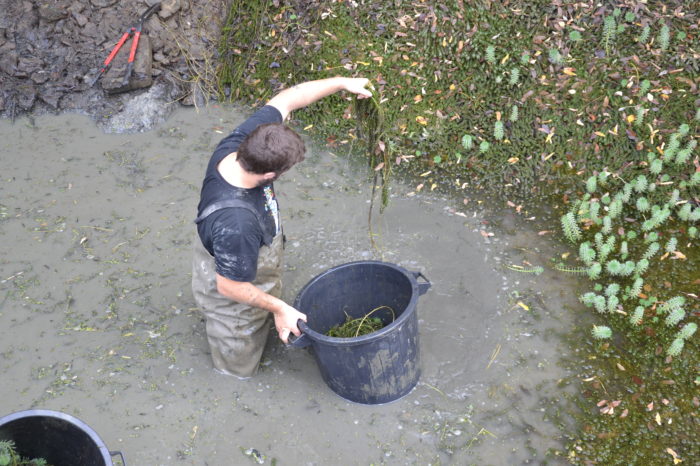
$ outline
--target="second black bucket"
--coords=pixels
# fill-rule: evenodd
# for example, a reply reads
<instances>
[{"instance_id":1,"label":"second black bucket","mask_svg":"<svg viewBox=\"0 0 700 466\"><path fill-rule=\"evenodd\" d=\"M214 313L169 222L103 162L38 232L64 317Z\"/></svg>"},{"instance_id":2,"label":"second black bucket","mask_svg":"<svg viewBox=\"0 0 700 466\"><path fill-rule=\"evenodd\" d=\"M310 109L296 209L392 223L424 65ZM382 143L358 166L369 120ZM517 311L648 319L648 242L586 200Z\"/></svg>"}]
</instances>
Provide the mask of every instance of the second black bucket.
<instances>
[{"instance_id":1,"label":"second black bucket","mask_svg":"<svg viewBox=\"0 0 700 466\"><path fill-rule=\"evenodd\" d=\"M53 466L113 466L112 456L120 456L122 465L126 464L121 452L110 452L96 432L83 422L69 414L48 410L36 409L16 412L0 418L0 440L8 440L14 442L16 453L23 457L33 459L42 458L49 464Z\"/></svg>"},{"instance_id":2,"label":"second black bucket","mask_svg":"<svg viewBox=\"0 0 700 466\"><path fill-rule=\"evenodd\" d=\"M420 375L420 363L418 339L417 301L431 286L428 280L419 272L410 272L397 265L376 261L359 261L341 265L328 270L311 280L300 292L293 306L307 315L308 323L298 322L303 334L291 343L295 347L311 346L323 379L332 390L345 399L362 404L380 404L397 400L410 392L418 382ZM324 335L332 327L345 322L347 316L354 319L362 317L378 307L383 309L372 315L381 318L385 326L376 332L352 338L337 338ZM382 306L389 306L393 313ZM425 280L419 283L418 278Z\"/></svg>"}]
</instances>

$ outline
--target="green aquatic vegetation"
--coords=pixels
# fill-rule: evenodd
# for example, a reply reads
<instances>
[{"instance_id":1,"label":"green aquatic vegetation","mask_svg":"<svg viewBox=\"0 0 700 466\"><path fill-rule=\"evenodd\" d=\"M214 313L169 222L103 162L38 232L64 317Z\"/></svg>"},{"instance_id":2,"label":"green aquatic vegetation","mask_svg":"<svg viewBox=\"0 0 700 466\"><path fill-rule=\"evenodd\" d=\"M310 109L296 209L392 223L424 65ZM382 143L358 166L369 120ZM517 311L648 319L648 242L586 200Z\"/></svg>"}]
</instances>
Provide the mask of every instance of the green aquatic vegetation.
<instances>
[{"instance_id":1,"label":"green aquatic vegetation","mask_svg":"<svg viewBox=\"0 0 700 466\"><path fill-rule=\"evenodd\" d=\"M577 42L581 41L583 37L579 31L574 30L569 32L569 39L573 42Z\"/></svg>"},{"instance_id":2,"label":"green aquatic vegetation","mask_svg":"<svg viewBox=\"0 0 700 466\"><path fill-rule=\"evenodd\" d=\"M641 277L637 277L634 281L633 284L630 289L629 294L630 297L635 297L641 294L644 281Z\"/></svg>"},{"instance_id":3,"label":"green aquatic vegetation","mask_svg":"<svg viewBox=\"0 0 700 466\"><path fill-rule=\"evenodd\" d=\"M641 197L637 199L636 204L636 208L641 212L648 212L651 208L650 204L647 198L643 197Z\"/></svg>"},{"instance_id":4,"label":"green aquatic vegetation","mask_svg":"<svg viewBox=\"0 0 700 466\"><path fill-rule=\"evenodd\" d=\"M605 291L605 295L609 297L614 296L618 294L620 290L620 285L616 283L611 283L606 287Z\"/></svg>"},{"instance_id":5,"label":"green aquatic vegetation","mask_svg":"<svg viewBox=\"0 0 700 466\"><path fill-rule=\"evenodd\" d=\"M641 324L643 320L644 315L644 311L645 311L643 306L637 306L631 315L629 320L632 325L637 326Z\"/></svg>"},{"instance_id":6,"label":"green aquatic vegetation","mask_svg":"<svg viewBox=\"0 0 700 466\"><path fill-rule=\"evenodd\" d=\"M495 53L496 49L493 45L489 45L486 47L485 54L485 58L488 63L492 64L492 65L496 63L496 57Z\"/></svg>"},{"instance_id":7,"label":"green aquatic vegetation","mask_svg":"<svg viewBox=\"0 0 700 466\"><path fill-rule=\"evenodd\" d=\"M482 141L479 146L479 149L482 154L488 152L490 148L490 143L487 141Z\"/></svg>"},{"instance_id":8,"label":"green aquatic vegetation","mask_svg":"<svg viewBox=\"0 0 700 466\"><path fill-rule=\"evenodd\" d=\"M468 134L464 134L466 135L463 135L461 141L462 145L466 150L470 150L473 148L474 144L474 137Z\"/></svg>"},{"instance_id":9,"label":"green aquatic vegetation","mask_svg":"<svg viewBox=\"0 0 700 466\"><path fill-rule=\"evenodd\" d=\"M617 30L617 24L614 16L606 16L603 21L602 40L602 45L607 52L614 41Z\"/></svg>"},{"instance_id":10,"label":"green aquatic vegetation","mask_svg":"<svg viewBox=\"0 0 700 466\"><path fill-rule=\"evenodd\" d=\"M596 253L589 242L585 241L580 244L579 249L579 256L584 263L588 266L592 264L596 257Z\"/></svg>"},{"instance_id":11,"label":"green aquatic vegetation","mask_svg":"<svg viewBox=\"0 0 700 466\"><path fill-rule=\"evenodd\" d=\"M581 239L581 231L577 223L576 218L573 212L569 212L561 217L561 222L564 233L567 239L572 242L576 242Z\"/></svg>"},{"instance_id":12,"label":"green aquatic vegetation","mask_svg":"<svg viewBox=\"0 0 700 466\"><path fill-rule=\"evenodd\" d=\"M511 108L511 111L509 119L512 122L517 122L519 117L519 112L518 107L517 105L513 105Z\"/></svg>"},{"instance_id":13,"label":"green aquatic vegetation","mask_svg":"<svg viewBox=\"0 0 700 466\"><path fill-rule=\"evenodd\" d=\"M682 351L684 347L684 340L680 338L675 338L667 350L667 354L668 356L672 356L674 357L679 355Z\"/></svg>"},{"instance_id":14,"label":"green aquatic vegetation","mask_svg":"<svg viewBox=\"0 0 700 466\"><path fill-rule=\"evenodd\" d=\"M665 320L666 326L671 327L676 326L679 322L685 318L686 314L685 310L680 308L675 308L669 312Z\"/></svg>"},{"instance_id":15,"label":"green aquatic vegetation","mask_svg":"<svg viewBox=\"0 0 700 466\"><path fill-rule=\"evenodd\" d=\"M672 253L676 251L677 250L678 242L677 238L673 237L672 236L666 244L664 250L668 253Z\"/></svg>"},{"instance_id":16,"label":"green aquatic vegetation","mask_svg":"<svg viewBox=\"0 0 700 466\"><path fill-rule=\"evenodd\" d=\"M685 303L685 298L682 296L676 296L663 303L657 308L660 313L665 313L670 312L676 310L681 310Z\"/></svg>"},{"instance_id":17,"label":"green aquatic vegetation","mask_svg":"<svg viewBox=\"0 0 700 466\"><path fill-rule=\"evenodd\" d=\"M670 43L670 29L668 25L664 24L661 28L658 34L657 38L657 42L659 47L662 51L666 51L669 47Z\"/></svg>"},{"instance_id":18,"label":"green aquatic vegetation","mask_svg":"<svg viewBox=\"0 0 700 466\"><path fill-rule=\"evenodd\" d=\"M607 339L611 338L612 334L612 330L608 327L603 325L598 326L594 325L592 329L592 334L593 338L598 339Z\"/></svg>"},{"instance_id":19,"label":"green aquatic vegetation","mask_svg":"<svg viewBox=\"0 0 700 466\"><path fill-rule=\"evenodd\" d=\"M17 453L14 441L10 440L0 440L0 466L50 466L45 459L41 458L30 459L23 457Z\"/></svg>"},{"instance_id":20,"label":"green aquatic vegetation","mask_svg":"<svg viewBox=\"0 0 700 466\"><path fill-rule=\"evenodd\" d=\"M649 184L647 179L645 175L641 174L636 179L634 183L634 190L639 193L641 193L647 190Z\"/></svg>"},{"instance_id":21,"label":"green aquatic vegetation","mask_svg":"<svg viewBox=\"0 0 700 466\"><path fill-rule=\"evenodd\" d=\"M563 58L559 50L554 48L548 50L548 58L550 62L554 64L559 65L563 63Z\"/></svg>"},{"instance_id":22,"label":"green aquatic vegetation","mask_svg":"<svg viewBox=\"0 0 700 466\"><path fill-rule=\"evenodd\" d=\"M646 109L642 106L638 106L635 112L635 120L634 122L635 126L642 126L644 122L644 118L646 111Z\"/></svg>"},{"instance_id":23,"label":"green aquatic vegetation","mask_svg":"<svg viewBox=\"0 0 700 466\"><path fill-rule=\"evenodd\" d=\"M590 176L587 180L586 184L586 188L587 192L592 194L593 193L597 190L597 177L595 176Z\"/></svg>"},{"instance_id":24,"label":"green aquatic vegetation","mask_svg":"<svg viewBox=\"0 0 700 466\"><path fill-rule=\"evenodd\" d=\"M597 280L600 276L602 272L602 265L598 262L593 262L589 267L587 273L590 280Z\"/></svg>"},{"instance_id":25,"label":"green aquatic vegetation","mask_svg":"<svg viewBox=\"0 0 700 466\"><path fill-rule=\"evenodd\" d=\"M393 309L388 306L380 306L373 309L362 317L353 318L346 314L346 321L331 328L326 332L327 336L338 338L352 338L369 334L380 330L386 326L381 318L375 316L369 317L376 312L384 309L391 311L391 319L390 323L395 320L395 314Z\"/></svg>"},{"instance_id":26,"label":"green aquatic vegetation","mask_svg":"<svg viewBox=\"0 0 700 466\"><path fill-rule=\"evenodd\" d=\"M512 67L510 71L509 83L512 87L513 86L517 85L520 79L520 69L516 67Z\"/></svg>"},{"instance_id":27,"label":"green aquatic vegetation","mask_svg":"<svg viewBox=\"0 0 700 466\"><path fill-rule=\"evenodd\" d=\"M637 41L642 44L646 43L649 39L651 32L651 28L647 23L642 29L642 30L637 38Z\"/></svg>"},{"instance_id":28,"label":"green aquatic vegetation","mask_svg":"<svg viewBox=\"0 0 700 466\"><path fill-rule=\"evenodd\" d=\"M642 257L645 259L650 259L658 253L660 249L660 247L659 243L655 242L649 244L645 252Z\"/></svg>"},{"instance_id":29,"label":"green aquatic vegetation","mask_svg":"<svg viewBox=\"0 0 700 466\"><path fill-rule=\"evenodd\" d=\"M656 175L660 174L663 169L663 161L660 159L655 159L651 162L650 167L650 172L655 175Z\"/></svg>"},{"instance_id":30,"label":"green aquatic vegetation","mask_svg":"<svg viewBox=\"0 0 700 466\"><path fill-rule=\"evenodd\" d=\"M690 339L697 331L697 324L693 322L685 324L677 334L677 338L680 338L686 340Z\"/></svg>"},{"instance_id":31,"label":"green aquatic vegetation","mask_svg":"<svg viewBox=\"0 0 700 466\"><path fill-rule=\"evenodd\" d=\"M499 141L503 139L505 134L503 122L499 120L495 122L494 127L494 138Z\"/></svg>"}]
</instances>

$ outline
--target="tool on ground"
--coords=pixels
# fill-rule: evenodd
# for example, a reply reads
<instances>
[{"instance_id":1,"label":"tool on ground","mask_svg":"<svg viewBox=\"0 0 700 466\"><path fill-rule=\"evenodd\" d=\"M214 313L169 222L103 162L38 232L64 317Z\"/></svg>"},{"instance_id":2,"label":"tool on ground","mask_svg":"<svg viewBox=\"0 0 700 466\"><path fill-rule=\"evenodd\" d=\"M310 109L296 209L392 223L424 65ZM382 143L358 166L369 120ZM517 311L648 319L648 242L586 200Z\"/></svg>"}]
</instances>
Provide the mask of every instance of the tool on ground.
<instances>
[{"instance_id":1,"label":"tool on ground","mask_svg":"<svg viewBox=\"0 0 700 466\"><path fill-rule=\"evenodd\" d=\"M109 68L112 61L119 51L124 43L133 35L133 39L127 64L127 69L123 81L123 85L127 85L133 71L133 65L142 29L143 23L153 14L160 9L162 3L158 2L147 9L139 18L135 24L131 26L126 30L105 60L102 67L99 71L96 77L92 81L91 85L92 87Z\"/></svg>"}]
</instances>

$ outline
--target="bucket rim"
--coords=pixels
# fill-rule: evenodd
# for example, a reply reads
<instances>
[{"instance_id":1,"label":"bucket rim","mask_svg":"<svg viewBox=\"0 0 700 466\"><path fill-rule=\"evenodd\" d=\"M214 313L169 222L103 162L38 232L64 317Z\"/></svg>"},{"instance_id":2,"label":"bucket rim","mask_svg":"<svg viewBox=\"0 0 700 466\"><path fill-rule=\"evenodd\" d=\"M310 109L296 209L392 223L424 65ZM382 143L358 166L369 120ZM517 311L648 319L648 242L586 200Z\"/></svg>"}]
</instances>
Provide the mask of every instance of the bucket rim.
<instances>
[{"instance_id":1,"label":"bucket rim","mask_svg":"<svg viewBox=\"0 0 700 466\"><path fill-rule=\"evenodd\" d=\"M109 450L97 432L84 422L77 418L69 414L57 411L42 409L31 409L29 410L24 410L11 413L0 418L0 428L9 423L18 420L35 417L47 417L62 420L78 428L87 434L99 450L107 466L112 465L111 455Z\"/></svg>"},{"instance_id":2,"label":"bucket rim","mask_svg":"<svg viewBox=\"0 0 700 466\"><path fill-rule=\"evenodd\" d=\"M406 308L413 311L410 312L403 312L393 322L379 330L366 335L348 338L330 337L314 330L305 322L300 320L298 324L303 336L304 334L312 340L312 341L334 346L355 346L365 344L381 338L410 318L412 313L415 312L417 302L420 294L417 279L415 274L396 264L374 260L361 260L340 264L330 268L317 275L308 282L299 292L296 297L293 306L301 312L305 312L298 307L300 298L308 288L312 286L320 279L330 273L349 267L363 264L384 266L393 269L402 274L407 278L411 285L412 291L410 300Z\"/></svg>"}]
</instances>

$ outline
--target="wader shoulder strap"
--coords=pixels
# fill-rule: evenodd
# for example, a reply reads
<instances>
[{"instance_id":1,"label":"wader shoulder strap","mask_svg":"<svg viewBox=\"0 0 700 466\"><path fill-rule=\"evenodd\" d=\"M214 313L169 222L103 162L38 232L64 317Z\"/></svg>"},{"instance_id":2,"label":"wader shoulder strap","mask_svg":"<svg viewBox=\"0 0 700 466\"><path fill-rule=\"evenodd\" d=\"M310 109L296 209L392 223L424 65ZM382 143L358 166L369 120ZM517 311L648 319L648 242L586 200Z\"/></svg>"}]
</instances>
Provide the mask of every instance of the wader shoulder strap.
<instances>
[{"instance_id":1,"label":"wader shoulder strap","mask_svg":"<svg viewBox=\"0 0 700 466\"><path fill-rule=\"evenodd\" d=\"M269 234L261 216L259 212L248 203L239 199L227 199L215 202L206 207L198 217L193 221L197 224L201 223L206 218L213 213L224 208L242 208L251 212L255 217L263 234L263 243L268 246L272 244L273 236Z\"/></svg>"}]
</instances>

